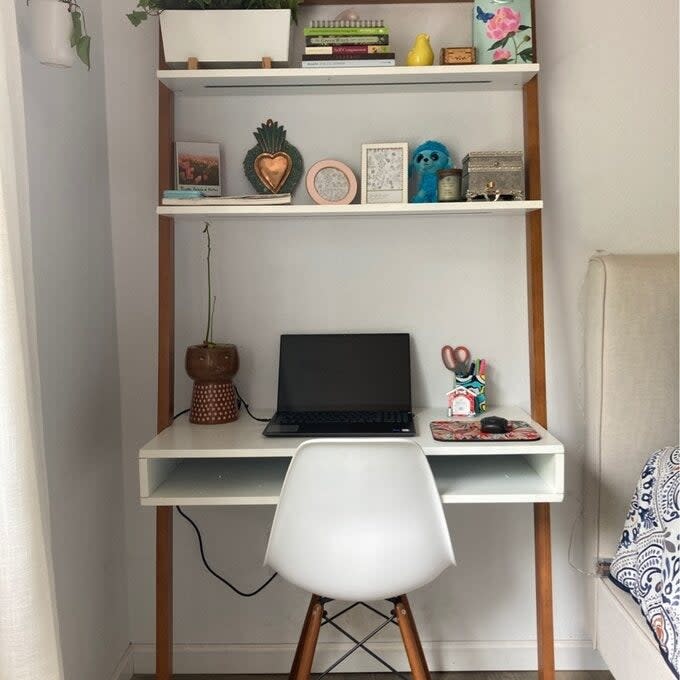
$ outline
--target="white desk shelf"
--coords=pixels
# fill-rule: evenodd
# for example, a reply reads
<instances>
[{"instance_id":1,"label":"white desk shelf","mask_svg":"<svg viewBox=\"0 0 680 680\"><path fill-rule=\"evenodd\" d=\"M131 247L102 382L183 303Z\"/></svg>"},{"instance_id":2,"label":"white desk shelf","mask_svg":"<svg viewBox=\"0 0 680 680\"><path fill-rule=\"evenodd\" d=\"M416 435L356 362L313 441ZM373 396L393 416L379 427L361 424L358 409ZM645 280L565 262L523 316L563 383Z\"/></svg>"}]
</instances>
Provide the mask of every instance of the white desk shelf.
<instances>
[{"instance_id":1,"label":"white desk shelf","mask_svg":"<svg viewBox=\"0 0 680 680\"><path fill-rule=\"evenodd\" d=\"M195 206L159 206L156 211L159 215L200 219L208 218L251 217L297 218L306 217L317 218L332 217L350 217L370 215L521 215L543 208L543 201L500 201L494 202L476 201L471 202L436 203L416 204L411 203L401 204L358 204L333 206L329 205L212 206L201 205Z\"/></svg>"},{"instance_id":2,"label":"white desk shelf","mask_svg":"<svg viewBox=\"0 0 680 680\"><path fill-rule=\"evenodd\" d=\"M142 505L221 505L276 504L289 460L303 438L264 438L261 433L264 425L243 415L237 422L218 426L191 425L184 415L140 450L140 493ZM444 503L559 502L564 498L564 449L561 443L518 408L504 407L489 412L530 422L543 437L535 442L437 442L432 439L429 428L430 421L443 418L442 410L428 409L416 411L417 440L428 456Z\"/></svg>"},{"instance_id":3,"label":"white desk shelf","mask_svg":"<svg viewBox=\"0 0 680 680\"><path fill-rule=\"evenodd\" d=\"M403 91L439 89L449 91L491 91L518 90L539 72L539 64L519 64L515 65L472 65L413 67L401 66L389 67L331 68L227 69L183 70L159 70L157 74L160 81L177 94L193 96L221 96L245 90L247 94L263 94L270 96L277 93L289 93L291 88L303 89L307 88L390 87Z\"/></svg>"}]
</instances>

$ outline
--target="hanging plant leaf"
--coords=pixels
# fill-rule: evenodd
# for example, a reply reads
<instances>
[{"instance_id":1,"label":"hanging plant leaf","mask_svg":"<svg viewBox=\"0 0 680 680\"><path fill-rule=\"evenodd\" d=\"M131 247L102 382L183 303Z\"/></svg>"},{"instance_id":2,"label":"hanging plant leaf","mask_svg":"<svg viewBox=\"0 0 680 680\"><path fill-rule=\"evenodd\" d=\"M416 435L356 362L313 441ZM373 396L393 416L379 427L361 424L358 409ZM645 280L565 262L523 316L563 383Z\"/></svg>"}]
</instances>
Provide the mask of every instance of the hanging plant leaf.
<instances>
[{"instance_id":1,"label":"hanging plant leaf","mask_svg":"<svg viewBox=\"0 0 680 680\"><path fill-rule=\"evenodd\" d=\"M81 13L76 11L70 12L71 16L72 24L72 29L71 33L70 42L71 47L76 47L83 34L82 27L82 18Z\"/></svg>"},{"instance_id":2,"label":"hanging plant leaf","mask_svg":"<svg viewBox=\"0 0 680 680\"><path fill-rule=\"evenodd\" d=\"M81 61L86 65L89 71L91 67L90 62L90 48L91 38L87 35L83 35L78 41L76 47L76 52Z\"/></svg>"},{"instance_id":3,"label":"hanging plant leaf","mask_svg":"<svg viewBox=\"0 0 680 680\"><path fill-rule=\"evenodd\" d=\"M142 11L134 11L126 15L133 26L140 26L141 22L146 20L148 16L146 12Z\"/></svg>"}]
</instances>

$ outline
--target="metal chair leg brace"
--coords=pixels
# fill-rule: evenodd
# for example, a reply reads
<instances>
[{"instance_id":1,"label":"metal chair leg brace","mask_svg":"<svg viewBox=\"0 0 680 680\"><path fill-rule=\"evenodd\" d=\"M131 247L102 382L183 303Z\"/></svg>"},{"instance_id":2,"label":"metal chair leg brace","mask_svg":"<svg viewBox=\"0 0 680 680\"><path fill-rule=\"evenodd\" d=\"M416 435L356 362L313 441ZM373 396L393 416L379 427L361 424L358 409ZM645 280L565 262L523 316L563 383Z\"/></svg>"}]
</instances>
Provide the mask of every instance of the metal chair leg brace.
<instances>
[{"instance_id":1,"label":"metal chair leg brace","mask_svg":"<svg viewBox=\"0 0 680 680\"><path fill-rule=\"evenodd\" d=\"M329 624L340 632L351 641L356 644L344 654L325 671L318 676L317 680L322 679L357 650L361 649L402 680L410 680L407 676L398 671L377 654L365 646L365 643L373 637L390 623L397 625L394 612L389 616L369 605L363 602L357 602L329 617L325 609L322 616L323 620L321 626ZM384 619L382 623L360 641L335 622L335 619L348 612L359 605L361 605ZM322 606L333 600L321 598ZM397 601L387 600L393 604Z\"/></svg>"}]
</instances>

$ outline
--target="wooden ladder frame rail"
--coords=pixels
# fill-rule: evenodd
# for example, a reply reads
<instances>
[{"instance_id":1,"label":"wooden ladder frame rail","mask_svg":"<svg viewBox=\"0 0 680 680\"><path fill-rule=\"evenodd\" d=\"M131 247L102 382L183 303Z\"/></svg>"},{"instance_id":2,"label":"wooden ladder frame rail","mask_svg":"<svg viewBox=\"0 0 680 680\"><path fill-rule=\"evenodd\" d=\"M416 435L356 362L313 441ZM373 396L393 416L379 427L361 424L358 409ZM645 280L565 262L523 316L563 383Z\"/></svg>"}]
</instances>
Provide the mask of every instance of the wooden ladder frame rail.
<instances>
[{"instance_id":1,"label":"wooden ladder frame rail","mask_svg":"<svg viewBox=\"0 0 680 680\"><path fill-rule=\"evenodd\" d=\"M174 378L175 296L174 219L160 215L158 222L158 385L157 432L161 432L172 423L174 406ZM531 415L542 427L547 427L547 414L543 282L542 215L540 210L526 214L526 251L528 300ZM156 680L172 680L173 676L173 567L173 506L159 506L156 510ZM550 504L537 502L534 506L534 534L537 630L538 680L555 680L551 550ZM524 84L524 134L527 192L528 200L541 199L538 76ZM173 187L174 92L159 82L158 100L159 170L159 205L163 190ZM161 38L159 60L160 69L165 67ZM536 25L535 1L532 0L533 20Z\"/></svg>"}]
</instances>

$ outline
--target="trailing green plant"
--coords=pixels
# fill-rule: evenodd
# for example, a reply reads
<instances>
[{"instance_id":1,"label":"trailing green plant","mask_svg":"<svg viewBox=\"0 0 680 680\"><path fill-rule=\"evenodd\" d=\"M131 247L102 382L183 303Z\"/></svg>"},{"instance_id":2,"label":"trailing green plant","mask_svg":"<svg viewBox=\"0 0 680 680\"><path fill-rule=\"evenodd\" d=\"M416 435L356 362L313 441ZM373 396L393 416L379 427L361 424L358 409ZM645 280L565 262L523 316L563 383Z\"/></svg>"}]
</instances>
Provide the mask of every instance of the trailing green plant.
<instances>
[{"instance_id":1,"label":"trailing green plant","mask_svg":"<svg viewBox=\"0 0 680 680\"><path fill-rule=\"evenodd\" d=\"M83 64L87 67L88 72L91 68L90 54L91 48L91 38L87 31L84 11L77 1L73 0L55 0L54 1L66 5L72 21L72 29L70 39L71 47L75 49L76 54ZM28 6L31 0L27 0Z\"/></svg>"},{"instance_id":2,"label":"trailing green plant","mask_svg":"<svg viewBox=\"0 0 680 680\"><path fill-rule=\"evenodd\" d=\"M206 331L204 341L204 345L210 347L216 346L213 339L213 328L216 297L212 295L211 266L211 238L209 230L210 226L210 222L205 222L203 233L206 234L207 246L207 254L206 258L207 268L208 296L208 313Z\"/></svg>"},{"instance_id":3,"label":"trailing green plant","mask_svg":"<svg viewBox=\"0 0 680 680\"><path fill-rule=\"evenodd\" d=\"M293 21L297 22L297 9L300 0L137 0L137 8L126 15L134 26L138 26L150 16L155 16L166 10L189 10L194 9L213 10L236 9L291 9Z\"/></svg>"}]
</instances>

